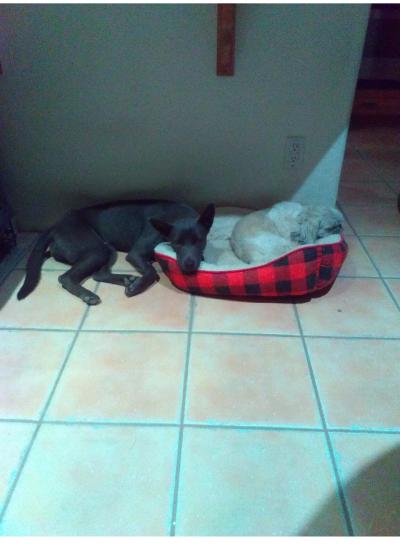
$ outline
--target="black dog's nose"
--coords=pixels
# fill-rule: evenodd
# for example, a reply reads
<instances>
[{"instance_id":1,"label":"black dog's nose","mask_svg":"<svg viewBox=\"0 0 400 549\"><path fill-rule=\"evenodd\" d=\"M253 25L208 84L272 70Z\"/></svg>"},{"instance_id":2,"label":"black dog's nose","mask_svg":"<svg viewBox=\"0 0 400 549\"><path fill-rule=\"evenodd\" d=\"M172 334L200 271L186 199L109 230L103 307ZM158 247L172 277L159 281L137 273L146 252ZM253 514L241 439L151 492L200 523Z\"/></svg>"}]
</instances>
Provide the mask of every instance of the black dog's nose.
<instances>
[{"instance_id":1,"label":"black dog's nose","mask_svg":"<svg viewBox=\"0 0 400 549\"><path fill-rule=\"evenodd\" d=\"M196 271L196 264L195 260L191 259L187 259L184 264L183 267L184 273L186 274L190 274Z\"/></svg>"}]
</instances>

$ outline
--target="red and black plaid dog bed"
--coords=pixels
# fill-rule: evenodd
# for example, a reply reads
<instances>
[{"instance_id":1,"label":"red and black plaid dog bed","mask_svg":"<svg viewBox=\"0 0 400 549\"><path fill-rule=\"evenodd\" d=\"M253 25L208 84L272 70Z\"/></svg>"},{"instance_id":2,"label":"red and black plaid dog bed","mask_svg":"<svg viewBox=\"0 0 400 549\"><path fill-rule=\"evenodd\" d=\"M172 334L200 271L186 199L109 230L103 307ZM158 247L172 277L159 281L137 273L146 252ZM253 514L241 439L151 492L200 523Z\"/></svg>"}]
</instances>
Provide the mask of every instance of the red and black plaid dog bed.
<instances>
[{"instance_id":1,"label":"red and black plaid dog bed","mask_svg":"<svg viewBox=\"0 0 400 549\"><path fill-rule=\"evenodd\" d=\"M331 286L338 274L348 252L348 246L342 235L337 235L336 241L328 243L319 243L298 248L268 263L262 265L219 270L211 268L209 264L202 263L199 270L194 275L183 275L177 263L173 252L169 253L168 248L164 245L156 249L156 257L166 275L176 287L189 293L206 296L245 297L266 297L270 298L296 296L303 296L320 291Z\"/></svg>"}]
</instances>

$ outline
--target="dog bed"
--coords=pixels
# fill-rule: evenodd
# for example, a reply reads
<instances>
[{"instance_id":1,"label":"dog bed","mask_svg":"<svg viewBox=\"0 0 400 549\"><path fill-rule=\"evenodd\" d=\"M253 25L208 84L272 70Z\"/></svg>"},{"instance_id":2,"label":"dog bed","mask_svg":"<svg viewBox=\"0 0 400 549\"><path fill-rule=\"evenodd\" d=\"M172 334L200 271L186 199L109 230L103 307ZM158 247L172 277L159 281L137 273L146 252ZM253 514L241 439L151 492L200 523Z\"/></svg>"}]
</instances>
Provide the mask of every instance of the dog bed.
<instances>
[{"instance_id":1,"label":"dog bed","mask_svg":"<svg viewBox=\"0 0 400 549\"><path fill-rule=\"evenodd\" d=\"M235 224L240 217L251 211L237 208L218 208L213 225L209 233L203 260L198 271L192 275L184 275L177 264L175 253L167 243L161 243L156 247L155 256L165 274L177 288L196 295L244 298L271 298L309 295L330 287L336 278L348 252L348 247L342 235L331 235L319 240L315 244L298 247L286 254L265 263L257 264L247 264L238 259L231 250L229 239Z\"/></svg>"}]
</instances>

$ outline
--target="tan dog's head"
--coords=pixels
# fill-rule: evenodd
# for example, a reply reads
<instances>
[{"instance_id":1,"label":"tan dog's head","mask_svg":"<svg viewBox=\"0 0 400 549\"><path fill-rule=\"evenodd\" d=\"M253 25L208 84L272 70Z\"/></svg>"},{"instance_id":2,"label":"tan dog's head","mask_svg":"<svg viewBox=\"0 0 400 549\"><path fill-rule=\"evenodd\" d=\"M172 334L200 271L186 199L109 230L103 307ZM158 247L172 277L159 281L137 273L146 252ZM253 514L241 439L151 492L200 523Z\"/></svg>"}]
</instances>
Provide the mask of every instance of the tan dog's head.
<instances>
[{"instance_id":1,"label":"tan dog's head","mask_svg":"<svg viewBox=\"0 0 400 549\"><path fill-rule=\"evenodd\" d=\"M291 239L301 244L309 244L313 243L317 240L332 234L338 234L342 231L343 216L337 209L323 206L304 206L302 212L297 216L296 221L298 224L298 229L291 234Z\"/></svg>"}]
</instances>

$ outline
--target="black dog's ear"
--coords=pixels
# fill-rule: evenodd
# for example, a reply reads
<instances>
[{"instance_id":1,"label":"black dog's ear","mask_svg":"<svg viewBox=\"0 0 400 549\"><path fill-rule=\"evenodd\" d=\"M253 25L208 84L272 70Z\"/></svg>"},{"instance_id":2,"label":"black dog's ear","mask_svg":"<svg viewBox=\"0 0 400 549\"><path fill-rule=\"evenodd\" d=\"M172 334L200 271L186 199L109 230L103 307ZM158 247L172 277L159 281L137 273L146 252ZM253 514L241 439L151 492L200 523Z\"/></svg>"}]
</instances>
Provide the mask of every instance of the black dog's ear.
<instances>
[{"instance_id":1,"label":"black dog's ear","mask_svg":"<svg viewBox=\"0 0 400 549\"><path fill-rule=\"evenodd\" d=\"M215 208L214 204L208 204L200 216L197 222L204 226L207 232L209 231L213 223L214 218L215 214Z\"/></svg>"},{"instance_id":2,"label":"black dog's ear","mask_svg":"<svg viewBox=\"0 0 400 549\"><path fill-rule=\"evenodd\" d=\"M149 220L152 226L162 235L166 237L169 237L173 227L172 225L164 221L156 219L151 219Z\"/></svg>"}]
</instances>

